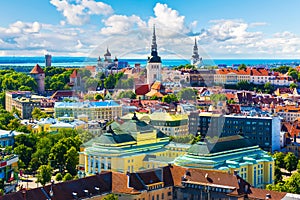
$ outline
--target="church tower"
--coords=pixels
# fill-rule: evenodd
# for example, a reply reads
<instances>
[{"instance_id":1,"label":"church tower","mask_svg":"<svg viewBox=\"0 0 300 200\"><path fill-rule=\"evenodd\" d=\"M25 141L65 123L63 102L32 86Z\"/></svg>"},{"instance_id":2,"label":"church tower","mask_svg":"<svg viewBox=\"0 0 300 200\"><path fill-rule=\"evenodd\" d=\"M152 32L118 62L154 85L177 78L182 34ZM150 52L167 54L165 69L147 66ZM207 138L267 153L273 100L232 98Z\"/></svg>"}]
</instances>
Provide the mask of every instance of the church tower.
<instances>
[{"instance_id":1,"label":"church tower","mask_svg":"<svg viewBox=\"0 0 300 200\"><path fill-rule=\"evenodd\" d=\"M193 49L193 54L191 60L191 65L198 66L201 64L202 58L201 59L198 53L198 50L196 38L195 39L195 43Z\"/></svg>"},{"instance_id":2,"label":"church tower","mask_svg":"<svg viewBox=\"0 0 300 200\"><path fill-rule=\"evenodd\" d=\"M147 84L151 85L152 84L156 81L161 81L161 72L162 64L161 59L158 55L157 49L156 38L155 30L155 26L153 26L152 44L151 47L151 56L148 57L147 66L146 65L147 73Z\"/></svg>"}]
</instances>

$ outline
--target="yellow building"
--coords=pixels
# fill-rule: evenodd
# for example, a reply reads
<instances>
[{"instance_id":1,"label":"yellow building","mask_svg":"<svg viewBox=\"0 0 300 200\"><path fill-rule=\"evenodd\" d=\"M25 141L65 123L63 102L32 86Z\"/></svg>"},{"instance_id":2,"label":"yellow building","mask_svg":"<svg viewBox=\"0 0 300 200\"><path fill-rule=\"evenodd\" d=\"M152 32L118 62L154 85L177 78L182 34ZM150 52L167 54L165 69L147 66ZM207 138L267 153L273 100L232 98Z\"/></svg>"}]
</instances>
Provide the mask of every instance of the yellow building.
<instances>
[{"instance_id":1,"label":"yellow building","mask_svg":"<svg viewBox=\"0 0 300 200\"><path fill-rule=\"evenodd\" d=\"M78 120L76 120L72 117L62 117L55 119L53 118L49 118L41 119L37 124L32 127L32 131L35 133L48 132L57 132L60 130L65 130L82 129L86 129L88 125L86 122Z\"/></svg>"},{"instance_id":2,"label":"yellow building","mask_svg":"<svg viewBox=\"0 0 300 200\"><path fill-rule=\"evenodd\" d=\"M139 121L135 114L132 119L122 124L116 123L117 122L112 123L108 131L99 137L92 140L84 144L81 148L79 159L79 165L81 170L88 174L100 173L103 170L109 170L121 172L134 172L139 170L164 166L173 161L177 156L185 154L190 145L177 145L173 143L169 143L169 137L152 126L140 120Z\"/></svg>"},{"instance_id":3,"label":"yellow building","mask_svg":"<svg viewBox=\"0 0 300 200\"><path fill-rule=\"evenodd\" d=\"M171 114L167 112L155 112L151 114L138 114L139 119L143 120L143 121L147 122L164 133L169 136L178 136L185 135L189 134L188 129L189 129L188 124L188 115L186 114ZM120 118L124 120L128 120L133 117L133 113L130 113Z\"/></svg>"}]
</instances>

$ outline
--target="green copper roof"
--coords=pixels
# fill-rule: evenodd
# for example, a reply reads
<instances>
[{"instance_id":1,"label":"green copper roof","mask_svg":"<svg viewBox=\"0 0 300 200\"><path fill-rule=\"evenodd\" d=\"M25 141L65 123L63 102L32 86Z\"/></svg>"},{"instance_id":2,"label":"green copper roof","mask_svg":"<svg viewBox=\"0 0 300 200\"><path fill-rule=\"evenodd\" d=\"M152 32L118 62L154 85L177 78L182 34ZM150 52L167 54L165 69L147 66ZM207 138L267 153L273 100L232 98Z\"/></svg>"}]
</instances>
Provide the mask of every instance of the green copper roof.
<instances>
[{"instance_id":1,"label":"green copper roof","mask_svg":"<svg viewBox=\"0 0 300 200\"><path fill-rule=\"evenodd\" d=\"M98 141L100 141L100 143L105 144L115 144L128 142L135 141L135 140L131 135L127 134L115 134L109 133L105 133L99 137ZM95 143L97 143L96 140Z\"/></svg>"},{"instance_id":2,"label":"green copper roof","mask_svg":"<svg viewBox=\"0 0 300 200\"><path fill-rule=\"evenodd\" d=\"M248 147L254 146L251 142L238 135L234 135L236 136L223 137L219 138L205 139L205 141L196 143L197 144L192 145L188 152L188 154L197 155L204 155L208 154L217 153L225 151L238 149Z\"/></svg>"}]
</instances>

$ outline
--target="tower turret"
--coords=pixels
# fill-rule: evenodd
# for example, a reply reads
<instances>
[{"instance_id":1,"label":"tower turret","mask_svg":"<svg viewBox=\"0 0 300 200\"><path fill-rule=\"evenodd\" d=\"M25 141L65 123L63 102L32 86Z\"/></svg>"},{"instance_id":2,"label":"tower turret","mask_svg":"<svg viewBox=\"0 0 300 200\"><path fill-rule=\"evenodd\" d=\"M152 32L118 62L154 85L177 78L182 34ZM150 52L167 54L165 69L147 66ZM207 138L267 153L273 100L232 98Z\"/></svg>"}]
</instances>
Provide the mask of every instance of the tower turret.
<instances>
[{"instance_id":1,"label":"tower turret","mask_svg":"<svg viewBox=\"0 0 300 200\"><path fill-rule=\"evenodd\" d=\"M32 69L30 73L31 77L33 77L37 83L38 89L37 89L38 91L36 92L40 93L44 93L45 91L45 74L42 68L41 68L37 63L33 69Z\"/></svg>"}]
</instances>

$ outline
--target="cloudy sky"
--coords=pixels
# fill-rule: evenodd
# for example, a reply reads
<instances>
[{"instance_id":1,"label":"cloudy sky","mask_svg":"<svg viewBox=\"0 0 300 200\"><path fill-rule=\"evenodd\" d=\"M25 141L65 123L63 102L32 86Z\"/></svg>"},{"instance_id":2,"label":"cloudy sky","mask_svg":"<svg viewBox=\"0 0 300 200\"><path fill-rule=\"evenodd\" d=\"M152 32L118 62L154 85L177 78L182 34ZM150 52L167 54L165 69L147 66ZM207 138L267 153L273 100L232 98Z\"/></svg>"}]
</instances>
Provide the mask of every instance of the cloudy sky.
<instances>
[{"instance_id":1,"label":"cloudy sky","mask_svg":"<svg viewBox=\"0 0 300 200\"><path fill-rule=\"evenodd\" d=\"M226 0L172 0L166 1L140 0L25 0L0 1L1 16L0 21L0 56L10 55L15 56L21 55L28 56L43 56L46 52L56 56L89 56L93 57L104 54L107 46L113 55L122 58L146 58L149 53L151 35L153 24L156 26L157 40L160 55L164 58L190 58L194 41L196 39L200 48L199 53L205 58L234 58L238 59L247 58L300 58L300 35L299 16L300 0L254 0L248 1Z\"/></svg>"}]
</instances>

